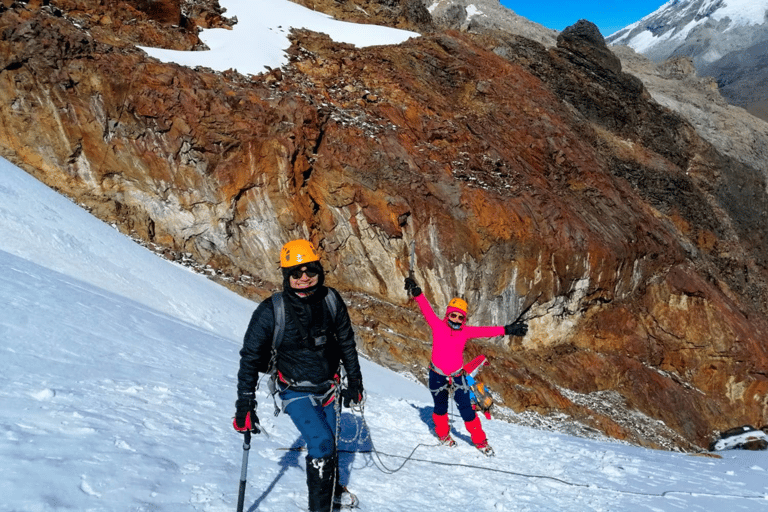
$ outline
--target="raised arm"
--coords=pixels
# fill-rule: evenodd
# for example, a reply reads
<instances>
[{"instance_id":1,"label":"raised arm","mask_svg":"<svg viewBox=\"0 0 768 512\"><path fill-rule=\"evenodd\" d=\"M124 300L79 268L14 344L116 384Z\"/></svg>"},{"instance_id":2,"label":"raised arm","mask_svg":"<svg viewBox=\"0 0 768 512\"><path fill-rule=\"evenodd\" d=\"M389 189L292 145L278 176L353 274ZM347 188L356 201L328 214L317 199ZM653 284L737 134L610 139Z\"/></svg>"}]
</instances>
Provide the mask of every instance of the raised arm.
<instances>
[{"instance_id":1,"label":"raised arm","mask_svg":"<svg viewBox=\"0 0 768 512\"><path fill-rule=\"evenodd\" d=\"M407 277L405 280L405 288L410 294L418 305L425 319L430 326L431 327L441 321L437 315L434 312L431 305L428 300L423 294L421 289L413 278Z\"/></svg>"}]
</instances>

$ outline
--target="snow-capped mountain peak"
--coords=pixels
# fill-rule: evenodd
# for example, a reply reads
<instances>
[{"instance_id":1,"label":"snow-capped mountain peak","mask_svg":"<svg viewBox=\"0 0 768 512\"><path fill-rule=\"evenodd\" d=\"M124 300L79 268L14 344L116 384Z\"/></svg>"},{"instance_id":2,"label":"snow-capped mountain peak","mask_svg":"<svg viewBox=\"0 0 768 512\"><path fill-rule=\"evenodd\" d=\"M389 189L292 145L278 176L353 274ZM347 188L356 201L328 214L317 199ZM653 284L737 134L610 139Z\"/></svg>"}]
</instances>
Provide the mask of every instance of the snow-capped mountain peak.
<instances>
[{"instance_id":1,"label":"snow-capped mountain peak","mask_svg":"<svg viewBox=\"0 0 768 512\"><path fill-rule=\"evenodd\" d=\"M662 60L674 55L688 55L698 64L708 64L728 53L752 45L756 42L765 38L767 31L768 0L670 0L654 12L608 37L608 41L613 44L626 45L654 60Z\"/></svg>"}]
</instances>

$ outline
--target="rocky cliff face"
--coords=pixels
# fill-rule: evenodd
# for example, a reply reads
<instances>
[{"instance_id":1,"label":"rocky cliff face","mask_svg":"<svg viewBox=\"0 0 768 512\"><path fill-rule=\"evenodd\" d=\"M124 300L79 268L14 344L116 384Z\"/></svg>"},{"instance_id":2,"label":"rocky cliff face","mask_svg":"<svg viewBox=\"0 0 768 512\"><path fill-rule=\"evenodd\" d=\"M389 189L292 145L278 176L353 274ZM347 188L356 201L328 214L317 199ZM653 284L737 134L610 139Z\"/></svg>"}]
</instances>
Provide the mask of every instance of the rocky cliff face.
<instances>
[{"instance_id":1,"label":"rocky cliff face","mask_svg":"<svg viewBox=\"0 0 768 512\"><path fill-rule=\"evenodd\" d=\"M343 292L350 304L364 353L386 365L421 376L429 357L428 331L402 288L412 241L416 249L416 277L438 311L456 294L470 302L472 324L506 323L531 302L529 335L522 339L493 339L470 346L469 355L484 352L494 363L483 375L509 409L553 416L565 414L584 428L645 445L684 448L708 445L713 431L745 423L764 423L768 294L765 178L753 165L717 150L687 121L655 102L639 78L626 74L593 25L583 22L561 33L554 47L503 32L466 33L439 29L412 2L370 2L364 10L425 34L398 46L358 49L307 31L294 32L289 66L256 77L189 69L152 60L133 46L138 40L172 38L182 31L188 48L197 45L195 26L227 22L213 4L168 2L189 19L182 25L136 7L135 21L120 23L124 2L82 6L75 0L52 0L47 5L14 4L0 14L0 146L3 155L105 219L172 258L195 258L221 283L257 299L279 287L277 252L285 240L302 235L321 246L329 283ZM347 2L334 3L334 15L355 11ZM140 35L125 28L132 23L144 27Z\"/></svg>"}]
</instances>

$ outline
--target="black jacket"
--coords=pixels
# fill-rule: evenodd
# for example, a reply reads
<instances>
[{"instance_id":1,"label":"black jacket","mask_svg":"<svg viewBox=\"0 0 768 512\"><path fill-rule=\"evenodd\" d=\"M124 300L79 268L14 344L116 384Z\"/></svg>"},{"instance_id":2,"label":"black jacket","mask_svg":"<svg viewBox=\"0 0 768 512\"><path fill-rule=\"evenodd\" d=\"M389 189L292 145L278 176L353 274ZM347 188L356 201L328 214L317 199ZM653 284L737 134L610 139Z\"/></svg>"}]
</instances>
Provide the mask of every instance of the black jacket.
<instances>
[{"instance_id":1,"label":"black jacket","mask_svg":"<svg viewBox=\"0 0 768 512\"><path fill-rule=\"evenodd\" d=\"M322 286L307 299L300 299L292 293L282 293L286 308L284 336L277 350L276 368L290 382L312 382L314 386L302 386L304 390L322 393L328 389L327 381L334 379L341 361L349 380L362 380L354 336L347 308L336 290ZM258 382L258 374L268 371L271 357L275 323L273 303L271 298L261 302L253 314L244 338L238 375L238 398L252 397ZM331 318L331 313L325 304L325 296L328 292L336 295L338 305L335 318ZM315 338L325 335L327 340L320 346L315 344ZM308 339L304 339L295 319L302 324ZM288 308L293 308L295 315L290 314Z\"/></svg>"}]
</instances>

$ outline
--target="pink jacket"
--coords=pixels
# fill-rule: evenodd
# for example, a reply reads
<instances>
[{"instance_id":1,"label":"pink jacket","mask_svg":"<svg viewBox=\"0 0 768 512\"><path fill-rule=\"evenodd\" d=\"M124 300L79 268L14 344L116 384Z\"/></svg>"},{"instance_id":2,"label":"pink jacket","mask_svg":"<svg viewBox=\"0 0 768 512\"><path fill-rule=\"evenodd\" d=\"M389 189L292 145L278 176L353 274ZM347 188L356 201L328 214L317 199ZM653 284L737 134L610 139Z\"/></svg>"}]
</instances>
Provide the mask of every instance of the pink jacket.
<instances>
[{"instance_id":1,"label":"pink jacket","mask_svg":"<svg viewBox=\"0 0 768 512\"><path fill-rule=\"evenodd\" d=\"M504 326L489 326L485 327L464 325L460 330L453 330L448 324L446 319L440 319L434 312L426 296L422 294L414 298L419 306L424 317L433 332L432 363L445 374L451 374L459 370L464 365L463 353L467 340L474 338L489 337L504 335Z\"/></svg>"}]
</instances>

